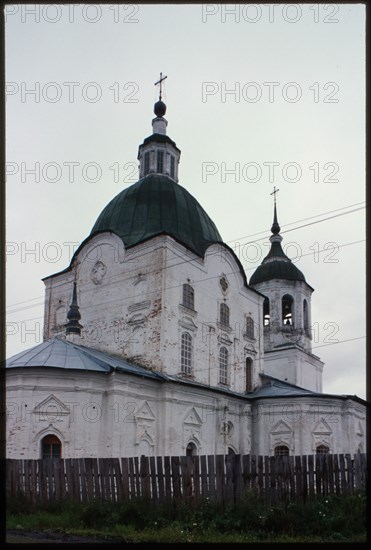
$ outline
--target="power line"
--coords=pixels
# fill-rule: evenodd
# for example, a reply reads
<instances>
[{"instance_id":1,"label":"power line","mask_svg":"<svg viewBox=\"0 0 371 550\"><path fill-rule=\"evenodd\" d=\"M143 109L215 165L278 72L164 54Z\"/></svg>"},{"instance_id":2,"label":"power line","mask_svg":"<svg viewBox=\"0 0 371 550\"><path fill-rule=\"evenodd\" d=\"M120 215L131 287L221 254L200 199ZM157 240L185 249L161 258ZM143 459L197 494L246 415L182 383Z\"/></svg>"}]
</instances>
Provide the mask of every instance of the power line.
<instances>
[{"instance_id":1,"label":"power line","mask_svg":"<svg viewBox=\"0 0 371 550\"><path fill-rule=\"evenodd\" d=\"M294 228L285 231L281 231L281 233L286 233L292 231L318 223L350 213L363 209L364 207L356 209L332 216ZM182 259L180 262L166 266L160 269L161 270L172 268L182 264L183 263L189 263L193 259ZM43 302L39 302L39 303L28 306L12 311L8 312L8 314L12 314L25 309L29 309L43 304ZM38 299L42 299L44 297L40 296L13 304L7 307L9 308ZM248 244L253 244L266 239L266 237L262 237L262 238L247 242L240 245L245 246ZM59 283L53 287L54 289L64 285L64 281L63 283ZM142 257L143 255L139 255L139 256L128 261L133 261L138 259ZM126 272L125 276L137 270L135 269ZM349 207L345 207L332 211L342 210ZM247 269L250 270L255 268L253 266ZM150 252L145 252L144 255L150 254ZM307 255L311 255L309 254L304 254L301 256ZM306 217L303 221L306 219L311 219ZM357 242L363 242L361 241L354 241ZM346 245L339 245L342 246L348 246ZM296 221L291 223L297 223ZM231 240L226 242L232 242ZM79 288L81 289L82 284ZM107 279L106 282L107 285Z\"/></svg>"},{"instance_id":2,"label":"power line","mask_svg":"<svg viewBox=\"0 0 371 550\"><path fill-rule=\"evenodd\" d=\"M134 297L148 297L159 292L159 290L157 289L152 291L136 295L121 298L121 302L128 300L136 299ZM94 308L98 307L102 305L107 305L111 303L116 303L118 299L112 299L114 300L97 303L97 302L88 306L86 304L84 307L85 310L89 308ZM216 274L218 275L208 277L204 279L200 279L192 282L193 285L206 282L220 277L220 274ZM41 302L32 306L28 306L24 308L19 308L13 311L7 312L9 316L10 315L30 308L39 306L44 304ZM345 243L341 245L336 245L340 248L360 243L361 242L365 242L365 238L361 240L355 241L349 243ZM166 291L181 287L182 281L172 286L169 286L164 289ZM13 322L24 322L32 320L42 319L44 317L35 317L37 318L25 319ZM329 249L322 249L315 252L319 254L325 252L329 252ZM309 255L313 255L313 251L309 253L303 254L299 257L301 257ZM116 284L114 280L105 284L107 285L104 286ZM184 262L175 263L168 267L172 267L179 265ZM245 268L245 272L256 268L254 267ZM234 271L226 272L225 275L233 275ZM120 277L120 274L115 276L116 277Z\"/></svg>"}]
</instances>

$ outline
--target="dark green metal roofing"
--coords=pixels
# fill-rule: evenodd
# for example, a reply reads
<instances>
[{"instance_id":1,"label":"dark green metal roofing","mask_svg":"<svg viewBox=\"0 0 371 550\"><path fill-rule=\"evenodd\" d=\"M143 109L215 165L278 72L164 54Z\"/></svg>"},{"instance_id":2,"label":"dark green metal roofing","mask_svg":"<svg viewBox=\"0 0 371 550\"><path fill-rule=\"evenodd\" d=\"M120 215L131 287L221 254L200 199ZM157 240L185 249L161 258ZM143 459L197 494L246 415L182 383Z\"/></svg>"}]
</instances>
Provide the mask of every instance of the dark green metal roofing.
<instances>
[{"instance_id":1,"label":"dark green metal roofing","mask_svg":"<svg viewBox=\"0 0 371 550\"><path fill-rule=\"evenodd\" d=\"M160 175L148 175L118 194L104 209L98 218L91 232L90 236L103 231L111 231L120 236L126 247L131 247L159 234L168 234L198 255L203 257L207 247L216 242L222 242L222 239L214 223L197 201L187 190L166 176Z\"/></svg>"},{"instance_id":2,"label":"dark green metal roofing","mask_svg":"<svg viewBox=\"0 0 371 550\"><path fill-rule=\"evenodd\" d=\"M251 276L249 284L252 285L274 279L280 279L305 282L305 278L302 272L292 262L286 255L283 250L280 242L274 241L268 254L261 264Z\"/></svg>"},{"instance_id":3,"label":"dark green metal roofing","mask_svg":"<svg viewBox=\"0 0 371 550\"><path fill-rule=\"evenodd\" d=\"M264 263L258 267L250 279L249 285L253 285L265 281L276 279L280 279L298 281L304 281L305 283L305 278L302 272L290 261L283 261L275 260L270 262Z\"/></svg>"}]
</instances>

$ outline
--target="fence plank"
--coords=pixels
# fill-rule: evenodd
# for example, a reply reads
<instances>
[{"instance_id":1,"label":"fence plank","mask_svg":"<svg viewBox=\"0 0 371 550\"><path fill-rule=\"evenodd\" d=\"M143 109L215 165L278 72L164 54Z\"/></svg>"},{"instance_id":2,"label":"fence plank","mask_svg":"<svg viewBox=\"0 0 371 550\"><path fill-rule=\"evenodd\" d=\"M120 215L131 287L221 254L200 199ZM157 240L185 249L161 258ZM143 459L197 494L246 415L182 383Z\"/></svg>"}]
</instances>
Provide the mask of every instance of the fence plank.
<instances>
[{"instance_id":1,"label":"fence plank","mask_svg":"<svg viewBox=\"0 0 371 550\"><path fill-rule=\"evenodd\" d=\"M87 477L85 467L85 459L81 458L79 460L78 458L79 464L80 479L81 487L81 501L83 502L87 502L88 498L87 483Z\"/></svg>"},{"instance_id":2,"label":"fence plank","mask_svg":"<svg viewBox=\"0 0 371 550\"><path fill-rule=\"evenodd\" d=\"M243 489L242 471L241 466L241 456L239 455L235 455L234 458L233 472L234 486L234 498L235 502L240 500Z\"/></svg>"},{"instance_id":3,"label":"fence plank","mask_svg":"<svg viewBox=\"0 0 371 550\"><path fill-rule=\"evenodd\" d=\"M128 460L129 470L130 493L130 498L132 499L138 496L136 490L137 492L137 487L135 481L134 460L131 456Z\"/></svg>"},{"instance_id":4,"label":"fence plank","mask_svg":"<svg viewBox=\"0 0 371 550\"><path fill-rule=\"evenodd\" d=\"M322 474L322 469L321 456L324 456L316 453L315 458L315 466L316 464L315 471L315 477L316 495L317 497L321 495Z\"/></svg>"},{"instance_id":5,"label":"fence plank","mask_svg":"<svg viewBox=\"0 0 371 550\"><path fill-rule=\"evenodd\" d=\"M66 482L66 496L71 500L73 500L73 483L72 472L71 463L72 459L68 458L69 459L65 459Z\"/></svg>"},{"instance_id":6,"label":"fence plank","mask_svg":"<svg viewBox=\"0 0 371 550\"><path fill-rule=\"evenodd\" d=\"M192 486L193 488L194 502L197 507L199 503L201 495L201 487L200 466L200 462L199 457L200 456L196 455L191 457L192 459L191 464Z\"/></svg>"},{"instance_id":7,"label":"fence plank","mask_svg":"<svg viewBox=\"0 0 371 550\"><path fill-rule=\"evenodd\" d=\"M173 483L173 495L175 500L179 500L179 499L181 495L181 482L179 468L179 457L175 456L171 456L171 471Z\"/></svg>"},{"instance_id":8,"label":"fence plank","mask_svg":"<svg viewBox=\"0 0 371 550\"><path fill-rule=\"evenodd\" d=\"M158 497L160 502L164 502L165 500L165 495L164 474L162 457L157 457L156 461L157 465L157 469L158 489Z\"/></svg>"},{"instance_id":9,"label":"fence plank","mask_svg":"<svg viewBox=\"0 0 371 550\"><path fill-rule=\"evenodd\" d=\"M215 459L216 473L216 498L217 502L223 502L225 494L224 477L224 455L216 455Z\"/></svg>"},{"instance_id":10,"label":"fence plank","mask_svg":"<svg viewBox=\"0 0 371 550\"><path fill-rule=\"evenodd\" d=\"M295 468L296 490L296 498L297 502L302 502L303 500L303 488L302 475L302 471L301 456L295 456Z\"/></svg>"},{"instance_id":11,"label":"fence plank","mask_svg":"<svg viewBox=\"0 0 371 550\"><path fill-rule=\"evenodd\" d=\"M130 495L129 480L129 465L128 458L121 458L121 462L122 482L122 497L124 500L129 499Z\"/></svg>"},{"instance_id":12,"label":"fence plank","mask_svg":"<svg viewBox=\"0 0 371 550\"><path fill-rule=\"evenodd\" d=\"M251 486L250 471L250 455L245 455L242 458L243 475L242 473L243 480L243 488L245 492L250 490Z\"/></svg>"},{"instance_id":13,"label":"fence plank","mask_svg":"<svg viewBox=\"0 0 371 550\"><path fill-rule=\"evenodd\" d=\"M136 489L136 493L137 497L143 496L142 495L141 481L140 476L139 461L138 457L134 457L135 478Z\"/></svg>"},{"instance_id":14,"label":"fence plank","mask_svg":"<svg viewBox=\"0 0 371 550\"><path fill-rule=\"evenodd\" d=\"M87 492L87 496L88 500L92 500L94 497L94 492L93 471L93 467L92 463L94 459L89 457L84 459L85 463L85 468L84 466L86 478Z\"/></svg>"},{"instance_id":15,"label":"fence plank","mask_svg":"<svg viewBox=\"0 0 371 550\"><path fill-rule=\"evenodd\" d=\"M290 455L289 454L288 461L288 471L290 487L290 500L294 501L295 499L296 490L295 479L295 467L294 456Z\"/></svg>"},{"instance_id":16,"label":"fence plank","mask_svg":"<svg viewBox=\"0 0 371 550\"><path fill-rule=\"evenodd\" d=\"M335 491L336 495L340 495L340 490L341 492L340 485L340 477L339 460L338 455L333 455L333 469L334 479Z\"/></svg>"},{"instance_id":17,"label":"fence plank","mask_svg":"<svg viewBox=\"0 0 371 550\"><path fill-rule=\"evenodd\" d=\"M253 454L250 458L250 480L251 486L250 484L251 489L257 489L257 477L256 473L257 461L257 457Z\"/></svg>"},{"instance_id":18,"label":"fence plank","mask_svg":"<svg viewBox=\"0 0 371 550\"><path fill-rule=\"evenodd\" d=\"M270 499L270 504L275 505L277 501L277 495L276 480L275 471L276 467L277 457L273 456L270 456L269 459L270 465L269 469L270 473L270 487L269 491Z\"/></svg>"},{"instance_id":19,"label":"fence plank","mask_svg":"<svg viewBox=\"0 0 371 550\"><path fill-rule=\"evenodd\" d=\"M328 482L328 493L330 494L334 494L334 468L333 455L329 454L327 456L326 454L327 462Z\"/></svg>"},{"instance_id":20,"label":"fence plank","mask_svg":"<svg viewBox=\"0 0 371 550\"><path fill-rule=\"evenodd\" d=\"M116 477L116 469L114 465L114 461L115 459L111 457L110 459L109 457L109 469L110 481L111 495L111 499L116 502L117 502L118 498L118 486L119 478Z\"/></svg>"},{"instance_id":21,"label":"fence plank","mask_svg":"<svg viewBox=\"0 0 371 550\"><path fill-rule=\"evenodd\" d=\"M31 482L30 480L31 460L26 459L23 461L24 467L23 465L24 475L24 494L27 500L31 500L31 488L30 486Z\"/></svg>"},{"instance_id":22,"label":"fence plank","mask_svg":"<svg viewBox=\"0 0 371 550\"><path fill-rule=\"evenodd\" d=\"M207 469L207 457L203 454L200 458L201 480L201 493L202 499L207 499L209 496L208 484Z\"/></svg>"},{"instance_id":23,"label":"fence plank","mask_svg":"<svg viewBox=\"0 0 371 550\"><path fill-rule=\"evenodd\" d=\"M155 457L151 456L149 459L150 472L149 473L151 481L151 495L154 502L158 501L157 481L156 468L156 464Z\"/></svg>"},{"instance_id":24,"label":"fence plank","mask_svg":"<svg viewBox=\"0 0 371 550\"><path fill-rule=\"evenodd\" d=\"M262 456L258 456L257 464L258 474L258 479L259 495L264 498L264 480L263 476L264 474L263 465L264 457Z\"/></svg>"},{"instance_id":25,"label":"fence plank","mask_svg":"<svg viewBox=\"0 0 371 550\"><path fill-rule=\"evenodd\" d=\"M53 471L54 477L55 499L60 501L61 497L61 475L62 459L58 458L57 458L53 460Z\"/></svg>"},{"instance_id":26,"label":"fence plank","mask_svg":"<svg viewBox=\"0 0 371 550\"><path fill-rule=\"evenodd\" d=\"M100 499L105 497L102 497L102 496L100 480L99 466L98 459L94 458L92 462L92 467L94 486L94 490L95 498Z\"/></svg>"},{"instance_id":27,"label":"fence plank","mask_svg":"<svg viewBox=\"0 0 371 550\"><path fill-rule=\"evenodd\" d=\"M270 483L270 459L268 455L264 456L264 491L266 502L271 502Z\"/></svg>"},{"instance_id":28,"label":"fence plank","mask_svg":"<svg viewBox=\"0 0 371 550\"><path fill-rule=\"evenodd\" d=\"M150 489L149 466L149 462L148 457L147 457L143 455L140 459L140 474L142 493L142 497L149 499L150 497Z\"/></svg>"},{"instance_id":29,"label":"fence plank","mask_svg":"<svg viewBox=\"0 0 371 550\"><path fill-rule=\"evenodd\" d=\"M216 491L215 490L215 465L214 461L215 459L214 455L210 455L207 457L208 467L209 489L210 500L214 500L215 498Z\"/></svg>"},{"instance_id":30,"label":"fence plank","mask_svg":"<svg viewBox=\"0 0 371 550\"><path fill-rule=\"evenodd\" d=\"M307 455L303 455L302 458L302 485L303 503L307 502L308 498L308 483L307 462Z\"/></svg>"},{"instance_id":31,"label":"fence plank","mask_svg":"<svg viewBox=\"0 0 371 550\"><path fill-rule=\"evenodd\" d=\"M181 492L185 500L188 504L191 502L192 496L191 467L191 456L180 456L181 478Z\"/></svg>"},{"instance_id":32,"label":"fence plank","mask_svg":"<svg viewBox=\"0 0 371 550\"><path fill-rule=\"evenodd\" d=\"M79 459L75 458L76 459L72 459L72 463L73 485L74 498L77 502L81 502L81 490L80 485L79 464Z\"/></svg>"},{"instance_id":33,"label":"fence plank","mask_svg":"<svg viewBox=\"0 0 371 550\"><path fill-rule=\"evenodd\" d=\"M118 458L113 458L112 461L112 470L114 475L116 492L116 498L115 500L119 502L123 500L123 483L121 471L120 466L120 462Z\"/></svg>"},{"instance_id":34,"label":"fence plank","mask_svg":"<svg viewBox=\"0 0 371 550\"><path fill-rule=\"evenodd\" d=\"M38 481L37 472L37 461L35 460L30 460L30 485L31 499L32 503L37 501L38 493L37 485Z\"/></svg>"},{"instance_id":35,"label":"fence plank","mask_svg":"<svg viewBox=\"0 0 371 550\"><path fill-rule=\"evenodd\" d=\"M353 471L353 467L351 455L347 453L345 456L347 475L347 483L348 491L351 495L353 492L354 486Z\"/></svg>"},{"instance_id":36,"label":"fence plank","mask_svg":"<svg viewBox=\"0 0 371 550\"><path fill-rule=\"evenodd\" d=\"M171 481L171 470L170 457L165 455L164 459L165 481L165 487L166 501L170 503L172 496L173 493Z\"/></svg>"},{"instance_id":37,"label":"fence plank","mask_svg":"<svg viewBox=\"0 0 371 550\"><path fill-rule=\"evenodd\" d=\"M225 493L224 497L227 502L234 502L234 491L233 468L233 460L235 455L226 455L225 458L226 480L225 478Z\"/></svg>"},{"instance_id":38,"label":"fence plank","mask_svg":"<svg viewBox=\"0 0 371 550\"><path fill-rule=\"evenodd\" d=\"M339 457L340 476L341 482L341 493L343 494L347 494L347 485L346 480L345 463L345 459L343 454L340 454Z\"/></svg>"},{"instance_id":39,"label":"fence plank","mask_svg":"<svg viewBox=\"0 0 371 550\"><path fill-rule=\"evenodd\" d=\"M102 500L106 500L107 498L106 488L105 467L105 463L103 458L99 458L98 460L99 470L99 482L101 498Z\"/></svg>"},{"instance_id":40,"label":"fence plank","mask_svg":"<svg viewBox=\"0 0 371 550\"><path fill-rule=\"evenodd\" d=\"M46 464L45 466L45 461L38 459L38 468L39 486L39 490L40 500L43 502L47 501L47 486L45 470Z\"/></svg>"},{"instance_id":41,"label":"fence plank","mask_svg":"<svg viewBox=\"0 0 371 550\"><path fill-rule=\"evenodd\" d=\"M313 455L308 455L308 497L309 499L313 499L315 494L314 477L314 459Z\"/></svg>"}]
</instances>

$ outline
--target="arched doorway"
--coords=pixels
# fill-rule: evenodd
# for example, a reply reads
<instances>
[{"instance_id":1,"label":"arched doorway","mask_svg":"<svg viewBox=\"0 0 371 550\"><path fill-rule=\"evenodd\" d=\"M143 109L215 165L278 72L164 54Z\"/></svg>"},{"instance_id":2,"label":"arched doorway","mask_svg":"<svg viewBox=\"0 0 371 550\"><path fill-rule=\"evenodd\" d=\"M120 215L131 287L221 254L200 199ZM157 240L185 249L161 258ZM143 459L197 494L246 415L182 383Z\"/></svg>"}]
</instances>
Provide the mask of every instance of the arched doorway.
<instances>
[{"instance_id":1,"label":"arched doorway","mask_svg":"<svg viewBox=\"0 0 371 550\"><path fill-rule=\"evenodd\" d=\"M48 434L42 439L41 444L41 453L42 459L61 458L62 454L62 446L61 442L58 437L53 434Z\"/></svg>"}]
</instances>

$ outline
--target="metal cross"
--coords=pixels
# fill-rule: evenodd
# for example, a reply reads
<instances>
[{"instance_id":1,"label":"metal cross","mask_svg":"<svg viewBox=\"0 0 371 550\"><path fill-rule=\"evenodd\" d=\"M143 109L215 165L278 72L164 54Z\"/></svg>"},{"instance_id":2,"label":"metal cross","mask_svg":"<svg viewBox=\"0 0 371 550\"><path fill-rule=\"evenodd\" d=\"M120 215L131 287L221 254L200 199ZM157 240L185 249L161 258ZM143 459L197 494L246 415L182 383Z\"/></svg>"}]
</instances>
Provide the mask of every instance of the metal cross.
<instances>
[{"instance_id":1,"label":"metal cross","mask_svg":"<svg viewBox=\"0 0 371 550\"><path fill-rule=\"evenodd\" d=\"M274 186L272 194L271 192L270 195L274 195L274 204L276 204L276 193L280 190L275 188L277 187Z\"/></svg>"},{"instance_id":2,"label":"metal cross","mask_svg":"<svg viewBox=\"0 0 371 550\"><path fill-rule=\"evenodd\" d=\"M162 74L162 72L160 72L160 79L153 85L158 85L160 86L159 97L160 102L162 99L162 83L167 77L167 75L163 77Z\"/></svg>"}]
</instances>

